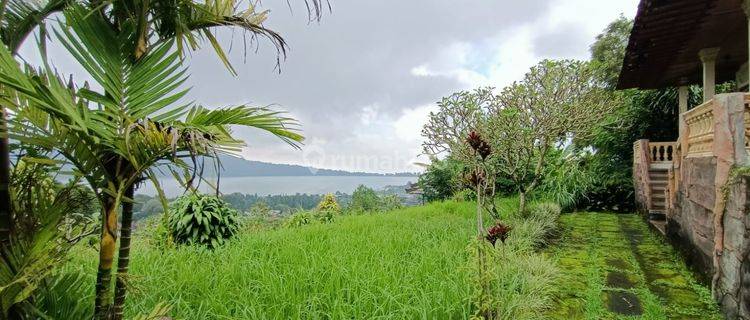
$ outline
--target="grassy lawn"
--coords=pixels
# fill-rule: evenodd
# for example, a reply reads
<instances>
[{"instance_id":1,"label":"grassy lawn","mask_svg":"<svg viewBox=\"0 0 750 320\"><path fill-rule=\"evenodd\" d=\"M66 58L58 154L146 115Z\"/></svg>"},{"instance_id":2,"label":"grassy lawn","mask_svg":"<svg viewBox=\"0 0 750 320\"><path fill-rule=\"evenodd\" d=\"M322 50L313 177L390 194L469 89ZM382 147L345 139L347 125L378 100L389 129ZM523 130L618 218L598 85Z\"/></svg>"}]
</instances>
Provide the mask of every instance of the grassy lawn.
<instances>
[{"instance_id":1,"label":"grassy lawn","mask_svg":"<svg viewBox=\"0 0 750 320\"><path fill-rule=\"evenodd\" d=\"M397 210L388 213L340 217L335 223L261 231L247 230L227 245L212 251L189 246L166 250L151 247L142 237L136 238L131 265L131 289L126 310L126 317L146 313L161 301L171 304L174 319L468 319L476 309L471 300L475 295L473 265L475 249L469 245L474 237L475 203L446 202ZM673 250L652 233L638 216L581 213L563 215L560 219L563 235L541 253L534 252L549 226L533 217L506 216L513 228L506 245L497 247L499 255L492 268L492 296L498 307L498 315L510 319L540 319L543 315L555 319L721 319L707 289L698 284ZM95 272L96 250L80 247L68 269L82 269L92 285ZM513 200L502 200L503 212L514 205Z\"/></svg>"},{"instance_id":2,"label":"grassy lawn","mask_svg":"<svg viewBox=\"0 0 750 320\"><path fill-rule=\"evenodd\" d=\"M549 252L556 258L562 274L559 281L558 306L549 313L552 319L722 319L707 287L699 285L672 247L665 243L662 237L653 233L639 216L595 213L583 213L562 216L561 221L564 232L558 244L549 248Z\"/></svg>"},{"instance_id":3,"label":"grassy lawn","mask_svg":"<svg viewBox=\"0 0 750 320\"><path fill-rule=\"evenodd\" d=\"M474 234L474 204L448 202L404 209L384 214L342 217L336 223L298 228L244 233L228 245L212 251L187 247L164 251L150 247L138 238L134 245L131 266L132 292L128 297L126 316L147 312L160 302L171 302L174 319L352 319L465 319L471 315L469 272L466 268L469 254L467 247ZM95 274L95 251L87 248L76 255L71 268L83 268L89 276Z\"/></svg>"}]
</instances>

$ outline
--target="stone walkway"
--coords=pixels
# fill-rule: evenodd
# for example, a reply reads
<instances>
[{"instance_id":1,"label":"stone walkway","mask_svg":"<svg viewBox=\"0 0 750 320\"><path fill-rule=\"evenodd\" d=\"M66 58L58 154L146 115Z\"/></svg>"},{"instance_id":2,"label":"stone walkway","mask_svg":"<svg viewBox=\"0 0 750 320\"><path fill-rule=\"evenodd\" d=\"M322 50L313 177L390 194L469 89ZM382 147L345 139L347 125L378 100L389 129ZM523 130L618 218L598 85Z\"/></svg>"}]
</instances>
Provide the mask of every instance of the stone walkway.
<instances>
[{"instance_id":1,"label":"stone walkway","mask_svg":"<svg viewBox=\"0 0 750 320\"><path fill-rule=\"evenodd\" d=\"M651 231L638 215L621 215L597 213L578 213L562 216L563 236L559 242L551 246L548 252L558 260L561 276L558 286L557 306L550 311L551 319L722 319L710 297L710 290L698 284L674 250L658 235Z\"/></svg>"}]
</instances>

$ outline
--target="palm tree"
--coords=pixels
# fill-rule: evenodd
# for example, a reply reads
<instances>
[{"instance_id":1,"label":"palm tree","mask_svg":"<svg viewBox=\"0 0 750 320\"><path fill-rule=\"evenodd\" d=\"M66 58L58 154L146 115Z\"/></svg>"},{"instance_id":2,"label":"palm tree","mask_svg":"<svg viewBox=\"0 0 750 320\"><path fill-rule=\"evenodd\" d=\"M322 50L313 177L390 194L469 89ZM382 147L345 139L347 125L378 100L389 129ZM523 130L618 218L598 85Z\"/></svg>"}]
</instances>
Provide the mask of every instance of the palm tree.
<instances>
[{"instance_id":1,"label":"palm tree","mask_svg":"<svg viewBox=\"0 0 750 320\"><path fill-rule=\"evenodd\" d=\"M68 0L29 1L15 0L0 0L0 39L14 54L18 51L25 38L50 15L63 9ZM10 239L14 225L12 211L10 183L10 146L7 135L3 135L0 139L0 243L6 244ZM0 105L0 132L7 132L7 111L5 106Z\"/></svg>"},{"instance_id":2,"label":"palm tree","mask_svg":"<svg viewBox=\"0 0 750 320\"><path fill-rule=\"evenodd\" d=\"M286 43L280 35L262 25L268 15L267 11L257 12L251 1L245 10L239 10L240 0L210 0L206 1L184 0L113 0L109 1L97 0L0 0L0 40L15 54L28 36L38 27L43 26L47 17L72 5L83 5L98 11L108 19L108 26L119 32L123 27L136 28L136 45L132 53L136 59L148 53L150 49L149 41L152 37L162 41L177 40L178 51L182 53L185 45L193 49L198 48L202 40L206 40L211 44L218 56L231 72L235 73L224 51L214 36L212 29L219 26L239 27L249 32L252 38L259 36L269 38L283 57L286 53ZM0 243L6 242L10 235L13 224L10 200L9 174L10 170L10 151L7 135L0 137ZM321 0L305 0L309 20L320 19L326 7ZM0 105L0 132L7 132L6 123L6 106ZM40 38L44 41L47 32L42 32Z\"/></svg>"},{"instance_id":3,"label":"palm tree","mask_svg":"<svg viewBox=\"0 0 750 320\"><path fill-rule=\"evenodd\" d=\"M282 53L285 47L283 39L259 25L265 15L244 11L239 16L227 15L234 6L219 6L220 1L208 1L204 4L196 4L191 1L176 1L195 11L189 17L165 15L168 10L150 10L175 1L155 1L151 8L145 0L135 11L142 14L130 15L114 2L111 9L93 13L83 6L71 5L65 14L70 30L63 27L57 34L58 38L104 90L100 93L83 87L71 92L50 70L44 70L44 77L36 77L19 68L8 50L2 50L0 65L0 84L10 87L30 102L26 108L16 110L19 116L11 122L11 133L24 132L14 137L21 141L45 146L58 151L66 157L95 190L102 207L103 222L97 284L96 315L100 318L107 318L112 303L109 294L116 239L118 206L123 205L123 224L118 267L118 278L113 316L120 319L125 298L125 280L129 250L129 234L132 209L128 211L134 185L147 177L156 182L154 170L166 161L171 164L170 168L193 169L196 156L236 152L243 144L232 137L227 126L240 125L255 127L271 132L294 146L303 138L293 130L294 121L264 109L245 106L213 110L194 105L175 105L188 91L177 91L186 76L186 72L180 65L181 44L195 45L198 36L216 43L208 28L221 25L236 25L270 37ZM49 117L27 117L21 115L41 113ZM220 57L224 57L220 47L214 45Z\"/></svg>"}]
</instances>

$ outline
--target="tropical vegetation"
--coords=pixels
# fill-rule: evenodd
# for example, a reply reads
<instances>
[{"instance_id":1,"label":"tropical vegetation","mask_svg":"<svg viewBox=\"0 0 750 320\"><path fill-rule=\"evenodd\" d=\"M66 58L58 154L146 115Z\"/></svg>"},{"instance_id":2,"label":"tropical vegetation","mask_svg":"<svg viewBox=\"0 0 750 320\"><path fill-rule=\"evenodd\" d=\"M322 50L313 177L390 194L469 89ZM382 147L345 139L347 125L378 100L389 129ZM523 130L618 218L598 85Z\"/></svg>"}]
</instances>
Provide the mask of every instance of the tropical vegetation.
<instances>
[{"instance_id":1,"label":"tropical vegetation","mask_svg":"<svg viewBox=\"0 0 750 320\"><path fill-rule=\"evenodd\" d=\"M8 197L10 138L38 149L42 155L57 154L63 159L41 159L41 163L65 162L73 167L74 176L85 181L94 193L101 208L100 249L94 313L97 318L122 319L126 293L134 191L137 185L147 180L157 183L154 169L163 167L182 178L188 189L200 176L196 160L200 157L236 152L243 142L230 136L229 125L255 127L271 133L294 146L303 139L295 130L293 120L267 109L248 106L209 109L197 104L186 104L179 102L189 91L181 87L187 76L182 57L186 48L196 49L203 41L209 42L230 71L234 71L211 28L219 26L239 27L270 40L283 55L286 43L280 35L262 26L268 12L255 10L253 3L240 10L234 1L117 1L109 2L89 1L3 1L2 37L5 45L0 50L0 83L5 91L3 95L6 135L0 146L0 199L4 206L12 203ZM55 38L94 80L101 91L63 79L46 61L47 28L44 18L61 11L65 19L51 28ZM13 56L27 35L38 28L44 66L39 69L19 65ZM25 286L21 293L7 300L4 317L34 316L20 307L31 295L33 286ZM22 212L0 208L0 229L5 238L14 237L13 218L21 216ZM113 300L111 281L118 239L119 249ZM320 3L314 2L314 12L319 18ZM67 202L70 197L53 197ZM117 227L120 214L122 228ZM57 223L47 223L54 228Z\"/></svg>"},{"instance_id":2,"label":"tropical vegetation","mask_svg":"<svg viewBox=\"0 0 750 320\"><path fill-rule=\"evenodd\" d=\"M209 106L190 101L186 53L208 44L230 73L236 73L214 31L219 27L241 28L250 39L266 38L283 58L288 47L281 35L263 26L269 14L252 1L132 0L57 0L35 1L7 0L0 4L0 171L0 319L224 319L356 318L537 319L559 314L553 308L577 299L563 273L581 271L598 274L601 260L594 252L587 267L562 259L560 252L581 253L554 242L611 240L611 236L581 236L567 217L559 225L561 212L580 209L629 210L633 192L630 180L631 142L642 136L672 138L676 105L675 90L613 91L632 22L622 17L608 26L591 47L591 61L545 60L533 66L523 78L503 88L479 88L452 93L441 99L422 130L423 151L430 159L416 189L429 204L405 208L400 196L359 185L352 194L273 196L224 194L203 177L206 167L220 172L222 157L239 154L246 145L231 132L238 126L258 129L297 149L303 141L298 122L281 112L251 105ZM70 59L81 65L92 81L86 83L55 69L45 50L49 41L61 44ZM42 64L32 67L17 55L22 43L35 32ZM184 187L184 195L168 200L158 181L169 174ZM326 3L306 0L310 20L320 18ZM587 297L589 315L604 315L601 299ZM155 185L157 197L135 195L143 184ZM604 290L600 280L590 281L587 292L594 296ZM680 289L703 292L701 285L687 281ZM691 87L690 104L696 104L702 92ZM199 185L210 184L216 193L200 193ZM666 318L664 313L652 312L653 318ZM624 225L638 232L629 219Z\"/></svg>"}]
</instances>

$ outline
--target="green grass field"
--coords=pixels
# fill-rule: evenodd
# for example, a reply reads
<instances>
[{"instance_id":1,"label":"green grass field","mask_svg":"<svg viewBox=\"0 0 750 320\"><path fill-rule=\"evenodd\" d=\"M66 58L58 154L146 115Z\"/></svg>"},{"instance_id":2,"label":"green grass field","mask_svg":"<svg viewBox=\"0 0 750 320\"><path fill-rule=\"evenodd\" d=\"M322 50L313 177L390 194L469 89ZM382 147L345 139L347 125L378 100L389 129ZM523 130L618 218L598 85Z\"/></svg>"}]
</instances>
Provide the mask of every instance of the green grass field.
<instances>
[{"instance_id":1,"label":"green grass field","mask_svg":"<svg viewBox=\"0 0 750 320\"><path fill-rule=\"evenodd\" d=\"M470 271L467 264L469 257L467 247L474 235L474 204L447 202L403 209L383 214L342 217L332 224L244 233L228 245L212 251L186 247L165 251L150 247L141 239L135 239L131 265L132 290L128 297L126 317L150 311L159 302L171 303L174 319L353 319L466 319L472 314ZM70 268L83 268L87 275L95 275L96 252L92 249L77 251Z\"/></svg>"}]
</instances>

